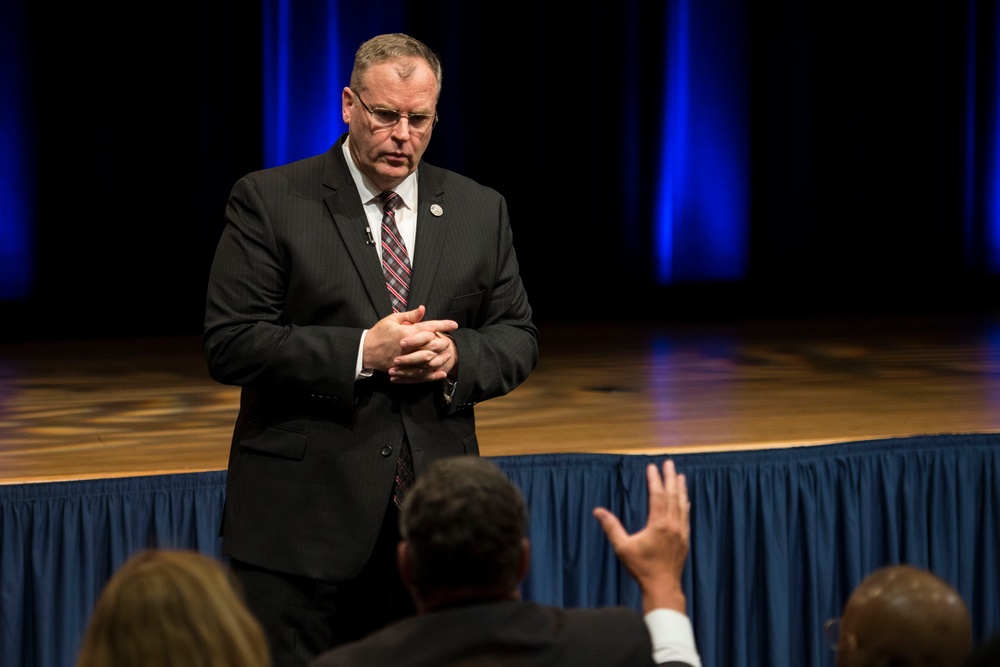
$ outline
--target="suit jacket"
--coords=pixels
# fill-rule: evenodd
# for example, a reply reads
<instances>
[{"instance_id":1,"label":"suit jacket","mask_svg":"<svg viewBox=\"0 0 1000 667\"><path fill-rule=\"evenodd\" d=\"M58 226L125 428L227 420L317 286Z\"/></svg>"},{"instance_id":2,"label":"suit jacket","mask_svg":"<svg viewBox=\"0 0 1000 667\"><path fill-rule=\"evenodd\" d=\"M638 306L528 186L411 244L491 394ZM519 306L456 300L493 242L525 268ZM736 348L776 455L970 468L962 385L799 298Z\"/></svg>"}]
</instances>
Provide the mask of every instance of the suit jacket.
<instances>
[{"instance_id":1,"label":"suit jacket","mask_svg":"<svg viewBox=\"0 0 1000 667\"><path fill-rule=\"evenodd\" d=\"M362 332L392 311L380 262L366 232L368 221L341 149L346 134L325 154L246 175L234 185L227 206L225 224L209 275L203 343L210 375L218 382L242 387L229 460L222 533L225 554L268 569L337 582L356 576L371 553L391 494L398 449L405 433L411 445L416 476L429 461L446 455L478 455L473 405L509 393L525 379L537 363L537 332L519 274L505 200L499 193L458 174L422 162L418 169L417 227L408 306L426 305L426 319L452 319L460 326L453 334L460 362L453 401L446 405L441 382L393 386L384 372L357 381L356 364Z\"/></svg>"},{"instance_id":2,"label":"suit jacket","mask_svg":"<svg viewBox=\"0 0 1000 667\"><path fill-rule=\"evenodd\" d=\"M315 658L308 667L369 667L373 665L391 665L395 667L506 667L559 666L632 667L654 666L651 641L643 618L636 610L622 607L607 607L595 609L564 609L523 601L499 601L452 608L409 617L391 624L361 640L342 645ZM684 667L684 663L668 663L673 667Z\"/></svg>"}]
</instances>

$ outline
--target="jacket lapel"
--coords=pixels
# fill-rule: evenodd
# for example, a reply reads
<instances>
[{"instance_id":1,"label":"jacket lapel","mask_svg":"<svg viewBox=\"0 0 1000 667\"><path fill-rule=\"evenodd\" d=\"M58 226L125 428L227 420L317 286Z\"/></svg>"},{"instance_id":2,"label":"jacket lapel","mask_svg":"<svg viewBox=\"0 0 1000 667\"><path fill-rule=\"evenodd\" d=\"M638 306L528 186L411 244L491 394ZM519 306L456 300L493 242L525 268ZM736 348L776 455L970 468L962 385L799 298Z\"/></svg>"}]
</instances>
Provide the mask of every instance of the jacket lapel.
<instances>
[{"instance_id":1,"label":"jacket lapel","mask_svg":"<svg viewBox=\"0 0 1000 667\"><path fill-rule=\"evenodd\" d=\"M376 229L370 230L371 236L365 231L369 224L358 194L343 156L342 147L346 134L326 154L323 170L323 182L326 189L324 200L354 264L360 276L366 292L379 317L383 317L393 312L378 256L372 242L377 242L380 232Z\"/></svg>"},{"instance_id":2,"label":"jacket lapel","mask_svg":"<svg viewBox=\"0 0 1000 667\"><path fill-rule=\"evenodd\" d=\"M450 222L449 211L444 199L444 188L440 170L428 165L422 165L418 170L418 197L415 257L412 273L408 305L411 309L423 303L427 303L443 252Z\"/></svg>"}]
</instances>

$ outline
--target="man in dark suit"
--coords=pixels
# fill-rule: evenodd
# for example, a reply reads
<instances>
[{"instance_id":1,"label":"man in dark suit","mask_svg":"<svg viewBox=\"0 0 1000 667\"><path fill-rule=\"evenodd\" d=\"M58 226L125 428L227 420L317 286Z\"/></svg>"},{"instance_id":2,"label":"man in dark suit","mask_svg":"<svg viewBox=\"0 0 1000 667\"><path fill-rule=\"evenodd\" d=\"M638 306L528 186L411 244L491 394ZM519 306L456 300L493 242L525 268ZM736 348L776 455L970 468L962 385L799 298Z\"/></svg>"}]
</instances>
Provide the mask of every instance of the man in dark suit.
<instances>
[{"instance_id":1,"label":"man in dark suit","mask_svg":"<svg viewBox=\"0 0 1000 667\"><path fill-rule=\"evenodd\" d=\"M530 563L526 504L518 489L497 466L485 458L453 457L437 460L427 468L405 500L400 518L401 542L397 551L398 567L416 602L418 615L402 619L361 640L337 647L314 660L309 667L367 667L387 664L396 667L625 666L701 667L680 581L689 551L690 511L685 478L677 473L671 460L664 461L661 474L655 463L647 466L649 513L646 527L630 536L615 516L604 507L593 510L619 558L641 585L645 617L631 608L565 609L521 600L519 591Z\"/></svg>"},{"instance_id":2,"label":"man in dark suit","mask_svg":"<svg viewBox=\"0 0 1000 667\"><path fill-rule=\"evenodd\" d=\"M497 192L453 172L420 162L436 123L442 68L436 55L421 42L404 34L373 37L357 50L350 84L342 93L342 115L349 129L327 153L244 176L234 185L226 210L226 221L209 276L203 341L209 370L215 381L243 387L229 458L222 546L270 640L276 667L302 666L317 653L413 612L412 601L396 575L397 508L409 478L438 457L479 454L473 405L508 393L524 381L537 362L537 334L515 255L505 199Z\"/></svg>"}]
</instances>

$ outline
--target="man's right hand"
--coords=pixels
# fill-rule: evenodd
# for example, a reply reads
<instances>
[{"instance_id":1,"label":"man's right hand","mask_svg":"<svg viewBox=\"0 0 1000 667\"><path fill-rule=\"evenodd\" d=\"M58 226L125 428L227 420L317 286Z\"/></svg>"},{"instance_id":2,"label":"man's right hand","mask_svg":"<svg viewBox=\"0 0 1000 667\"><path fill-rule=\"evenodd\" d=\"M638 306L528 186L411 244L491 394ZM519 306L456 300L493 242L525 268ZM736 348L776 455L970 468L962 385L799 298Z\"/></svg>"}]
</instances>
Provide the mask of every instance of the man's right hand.
<instances>
[{"instance_id":1,"label":"man's right hand","mask_svg":"<svg viewBox=\"0 0 1000 667\"><path fill-rule=\"evenodd\" d=\"M443 338L437 335L453 331L458 328L457 322L450 320L423 320L426 310L424 305L420 305L414 310L392 314L378 321L368 332L365 338L363 357L363 367L386 372L396 366L396 362L404 348L402 343L405 339L410 343L406 350L410 353L414 352L413 341L427 339L427 349L439 355L440 351L432 348ZM446 338L443 344L446 349L449 343Z\"/></svg>"},{"instance_id":2,"label":"man's right hand","mask_svg":"<svg viewBox=\"0 0 1000 667\"><path fill-rule=\"evenodd\" d=\"M673 461L668 459L663 462L662 478L655 464L648 464L647 469L649 510L646 526L634 534L628 534L618 518L606 508L598 507L593 511L619 559L638 582L643 594L644 613L659 608L668 608L686 614L686 598L683 591L681 580L689 549L690 529L690 507L685 476L676 472Z\"/></svg>"}]
</instances>

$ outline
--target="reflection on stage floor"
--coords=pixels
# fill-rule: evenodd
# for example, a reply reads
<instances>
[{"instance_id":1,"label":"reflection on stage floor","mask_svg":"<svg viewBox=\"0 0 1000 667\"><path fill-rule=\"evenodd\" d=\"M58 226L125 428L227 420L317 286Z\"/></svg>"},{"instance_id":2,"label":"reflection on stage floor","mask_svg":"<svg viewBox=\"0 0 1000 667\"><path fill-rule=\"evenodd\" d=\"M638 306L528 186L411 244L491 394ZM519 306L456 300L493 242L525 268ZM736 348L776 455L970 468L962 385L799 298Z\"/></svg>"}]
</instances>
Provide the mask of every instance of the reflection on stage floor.
<instances>
[{"instance_id":1,"label":"reflection on stage floor","mask_svg":"<svg viewBox=\"0 0 1000 667\"><path fill-rule=\"evenodd\" d=\"M540 363L528 380L511 394L476 406L481 453L488 456L574 452L657 454L799 446L921 434L1000 431L1000 316L957 316L768 320L702 324L588 323L540 323ZM208 376L197 335L176 337L0 343L0 483L115 477L225 469L240 390L218 384Z\"/></svg>"}]
</instances>

